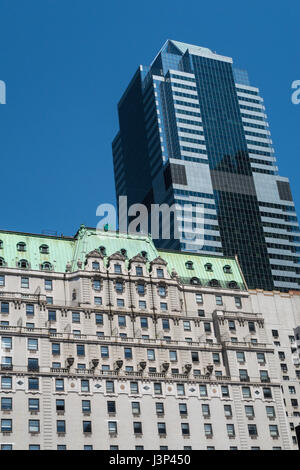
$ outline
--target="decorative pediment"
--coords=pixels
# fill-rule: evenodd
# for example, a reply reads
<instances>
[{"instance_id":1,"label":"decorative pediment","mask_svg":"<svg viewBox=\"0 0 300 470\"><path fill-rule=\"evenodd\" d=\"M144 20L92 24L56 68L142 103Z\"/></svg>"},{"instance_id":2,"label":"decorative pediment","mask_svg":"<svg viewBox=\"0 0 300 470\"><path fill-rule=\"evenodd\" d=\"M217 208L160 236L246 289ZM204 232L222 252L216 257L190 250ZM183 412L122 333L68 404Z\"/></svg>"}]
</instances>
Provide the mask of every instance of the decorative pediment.
<instances>
[{"instance_id":1,"label":"decorative pediment","mask_svg":"<svg viewBox=\"0 0 300 470\"><path fill-rule=\"evenodd\" d=\"M98 258L102 259L103 257L103 256L98 250L94 250L90 252L86 255L86 258Z\"/></svg>"},{"instance_id":2,"label":"decorative pediment","mask_svg":"<svg viewBox=\"0 0 300 470\"><path fill-rule=\"evenodd\" d=\"M156 265L167 266L168 263L165 260L159 256L157 257L153 260L150 263L151 266Z\"/></svg>"},{"instance_id":3,"label":"decorative pediment","mask_svg":"<svg viewBox=\"0 0 300 470\"><path fill-rule=\"evenodd\" d=\"M124 261L126 260L126 257L119 252L116 252L111 255L110 255L108 259L109 261L113 260Z\"/></svg>"},{"instance_id":4,"label":"decorative pediment","mask_svg":"<svg viewBox=\"0 0 300 470\"><path fill-rule=\"evenodd\" d=\"M138 263L142 263L146 264L147 261L146 258L139 254L130 259L130 263L134 262Z\"/></svg>"}]
</instances>

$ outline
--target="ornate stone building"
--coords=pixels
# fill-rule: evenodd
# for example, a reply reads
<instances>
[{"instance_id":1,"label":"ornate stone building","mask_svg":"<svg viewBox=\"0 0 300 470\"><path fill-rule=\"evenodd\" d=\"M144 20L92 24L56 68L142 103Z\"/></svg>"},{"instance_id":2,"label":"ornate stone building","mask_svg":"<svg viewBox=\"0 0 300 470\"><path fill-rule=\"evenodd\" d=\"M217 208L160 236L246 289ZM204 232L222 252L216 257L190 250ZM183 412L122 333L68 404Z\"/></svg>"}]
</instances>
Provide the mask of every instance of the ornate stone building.
<instances>
[{"instance_id":1,"label":"ornate stone building","mask_svg":"<svg viewBox=\"0 0 300 470\"><path fill-rule=\"evenodd\" d=\"M157 250L149 237L127 235L116 232L101 232L81 226L74 238L58 237L0 231L1 434L1 449L157 449L297 449L294 429L299 423L298 403L290 402L299 398L299 373L294 328L299 325L299 295L248 291L236 259L170 251ZM277 330L281 343L276 339L272 330Z\"/></svg>"}]
</instances>

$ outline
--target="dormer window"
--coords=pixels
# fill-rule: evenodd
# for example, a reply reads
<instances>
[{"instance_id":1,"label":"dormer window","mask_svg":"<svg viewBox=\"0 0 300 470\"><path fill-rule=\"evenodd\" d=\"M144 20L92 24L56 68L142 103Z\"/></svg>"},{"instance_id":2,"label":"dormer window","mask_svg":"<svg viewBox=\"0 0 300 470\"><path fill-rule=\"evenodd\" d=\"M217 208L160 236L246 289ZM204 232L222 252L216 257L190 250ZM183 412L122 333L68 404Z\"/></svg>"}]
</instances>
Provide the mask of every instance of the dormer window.
<instances>
[{"instance_id":1,"label":"dormer window","mask_svg":"<svg viewBox=\"0 0 300 470\"><path fill-rule=\"evenodd\" d=\"M192 279L191 277L190 283L194 285L201 285L201 283L199 279L200 278L194 277Z\"/></svg>"},{"instance_id":2,"label":"dormer window","mask_svg":"<svg viewBox=\"0 0 300 470\"><path fill-rule=\"evenodd\" d=\"M121 255L125 257L127 257L127 250L123 248L120 250Z\"/></svg>"},{"instance_id":3,"label":"dormer window","mask_svg":"<svg viewBox=\"0 0 300 470\"><path fill-rule=\"evenodd\" d=\"M114 264L114 272L117 274L121 274L122 270L121 269L121 265L119 264Z\"/></svg>"},{"instance_id":4,"label":"dormer window","mask_svg":"<svg viewBox=\"0 0 300 470\"><path fill-rule=\"evenodd\" d=\"M191 261L187 261L185 264L186 268L190 270L193 270L194 269L193 264L193 262Z\"/></svg>"},{"instance_id":5,"label":"dormer window","mask_svg":"<svg viewBox=\"0 0 300 470\"><path fill-rule=\"evenodd\" d=\"M41 245L39 249L40 251L40 253L45 254L49 254L49 249L48 245L44 244L42 245Z\"/></svg>"},{"instance_id":6,"label":"dormer window","mask_svg":"<svg viewBox=\"0 0 300 470\"><path fill-rule=\"evenodd\" d=\"M3 267L4 267L6 263L5 262L4 258L0 258L0 266Z\"/></svg>"},{"instance_id":7,"label":"dormer window","mask_svg":"<svg viewBox=\"0 0 300 470\"><path fill-rule=\"evenodd\" d=\"M47 271L48 271L52 270L52 266L50 262L44 262L43 264L42 262L41 269Z\"/></svg>"},{"instance_id":8,"label":"dormer window","mask_svg":"<svg viewBox=\"0 0 300 470\"><path fill-rule=\"evenodd\" d=\"M99 270L100 268L100 264L97 262L92 262L92 269L95 270Z\"/></svg>"},{"instance_id":9,"label":"dormer window","mask_svg":"<svg viewBox=\"0 0 300 470\"><path fill-rule=\"evenodd\" d=\"M230 265L225 265L223 268L223 270L224 272L230 274L228 273L232 273L232 270Z\"/></svg>"},{"instance_id":10,"label":"dormer window","mask_svg":"<svg viewBox=\"0 0 300 470\"><path fill-rule=\"evenodd\" d=\"M211 263L206 263L205 266L205 270L211 272L213 271L213 268Z\"/></svg>"},{"instance_id":11,"label":"dormer window","mask_svg":"<svg viewBox=\"0 0 300 470\"><path fill-rule=\"evenodd\" d=\"M106 256L106 248L104 246L100 246L99 249L100 253L104 256Z\"/></svg>"},{"instance_id":12,"label":"dormer window","mask_svg":"<svg viewBox=\"0 0 300 470\"><path fill-rule=\"evenodd\" d=\"M236 281L231 281L228 283L228 287L232 289L237 289L238 287L238 285Z\"/></svg>"},{"instance_id":13,"label":"dormer window","mask_svg":"<svg viewBox=\"0 0 300 470\"><path fill-rule=\"evenodd\" d=\"M146 251L141 251L141 256L146 259L148 259L148 255Z\"/></svg>"},{"instance_id":14,"label":"dormer window","mask_svg":"<svg viewBox=\"0 0 300 470\"><path fill-rule=\"evenodd\" d=\"M218 280L216 279L211 279L213 280L209 281L209 285L212 287L220 287L220 284Z\"/></svg>"},{"instance_id":15,"label":"dormer window","mask_svg":"<svg viewBox=\"0 0 300 470\"><path fill-rule=\"evenodd\" d=\"M26 244L23 242L19 242L17 245L17 250L20 251L26 251Z\"/></svg>"},{"instance_id":16,"label":"dormer window","mask_svg":"<svg viewBox=\"0 0 300 470\"><path fill-rule=\"evenodd\" d=\"M18 262L18 267L22 269L27 269L29 268L29 264L27 260L23 259Z\"/></svg>"},{"instance_id":17,"label":"dormer window","mask_svg":"<svg viewBox=\"0 0 300 470\"><path fill-rule=\"evenodd\" d=\"M4 248L3 247L3 242L4 241L0 240L0 249Z\"/></svg>"},{"instance_id":18,"label":"dormer window","mask_svg":"<svg viewBox=\"0 0 300 470\"><path fill-rule=\"evenodd\" d=\"M137 266L136 269L136 275L139 276L143 276L143 268L139 266Z\"/></svg>"}]
</instances>

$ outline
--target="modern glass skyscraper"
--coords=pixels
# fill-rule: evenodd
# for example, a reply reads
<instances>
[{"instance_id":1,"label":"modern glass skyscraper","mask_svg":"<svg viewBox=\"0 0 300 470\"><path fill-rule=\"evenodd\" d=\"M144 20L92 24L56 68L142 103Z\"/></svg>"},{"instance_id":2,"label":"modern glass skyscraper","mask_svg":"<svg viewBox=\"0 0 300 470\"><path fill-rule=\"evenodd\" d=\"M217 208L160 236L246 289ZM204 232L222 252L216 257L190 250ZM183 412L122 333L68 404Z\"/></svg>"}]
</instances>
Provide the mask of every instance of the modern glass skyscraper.
<instances>
[{"instance_id":1,"label":"modern glass skyscraper","mask_svg":"<svg viewBox=\"0 0 300 470\"><path fill-rule=\"evenodd\" d=\"M279 176L263 101L257 88L250 85L247 72L235 69L231 58L219 55L205 48L168 40L150 66L140 66L118 104L120 130L113 142L114 171L117 197L127 194L128 204L143 203L148 207L152 204L179 204L188 203L193 206L189 215L175 214L174 222L183 231L180 239L154 240L159 247L230 256L237 255L249 288L262 288L266 290L281 290L300 289L300 232L288 178ZM190 240L189 228L182 229L183 220L193 216L201 204L203 214L198 226L204 230L202 240Z\"/></svg>"}]
</instances>

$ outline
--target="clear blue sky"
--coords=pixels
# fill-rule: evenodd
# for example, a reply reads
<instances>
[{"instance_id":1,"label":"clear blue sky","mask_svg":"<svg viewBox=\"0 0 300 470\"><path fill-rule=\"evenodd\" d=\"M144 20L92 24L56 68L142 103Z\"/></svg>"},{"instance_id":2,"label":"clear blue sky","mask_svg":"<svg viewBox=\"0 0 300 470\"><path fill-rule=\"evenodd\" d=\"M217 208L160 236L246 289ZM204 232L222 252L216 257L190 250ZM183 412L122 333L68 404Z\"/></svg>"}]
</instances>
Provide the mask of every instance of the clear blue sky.
<instances>
[{"instance_id":1,"label":"clear blue sky","mask_svg":"<svg viewBox=\"0 0 300 470\"><path fill-rule=\"evenodd\" d=\"M111 0L106 2L99 0L0 0L0 80L5 80L7 87L7 105L0 105L0 157L1 229L35 232L50 229L68 235L73 235L81 223L92 226L97 225L96 206L103 202L115 202L111 149L111 141L117 129L117 102L139 64L149 64L167 38L209 47L219 53L233 57L236 66L248 70L252 84L260 88L264 98L281 175L290 177L296 206L300 210L299 158L300 154L300 105L291 104L291 82L300 78L300 1L277 2L262 0L242 1L159 0Z\"/></svg>"}]
</instances>

